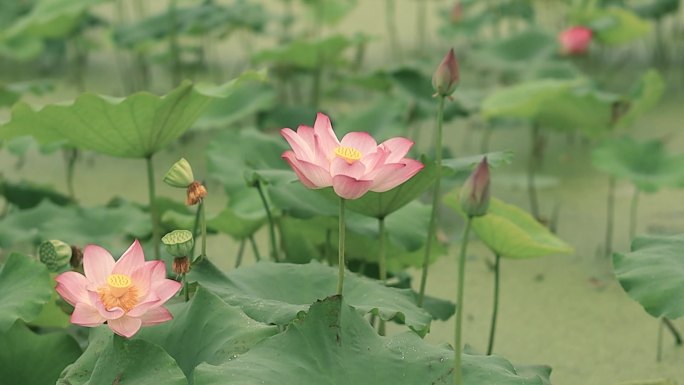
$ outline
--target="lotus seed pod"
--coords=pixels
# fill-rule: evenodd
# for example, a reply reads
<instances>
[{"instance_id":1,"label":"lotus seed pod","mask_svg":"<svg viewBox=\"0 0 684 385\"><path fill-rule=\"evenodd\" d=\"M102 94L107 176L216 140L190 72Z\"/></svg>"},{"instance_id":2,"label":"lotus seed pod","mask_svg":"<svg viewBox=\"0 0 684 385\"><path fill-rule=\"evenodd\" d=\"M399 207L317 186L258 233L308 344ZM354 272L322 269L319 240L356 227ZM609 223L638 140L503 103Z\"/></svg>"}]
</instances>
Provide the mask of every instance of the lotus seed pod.
<instances>
[{"instance_id":1,"label":"lotus seed pod","mask_svg":"<svg viewBox=\"0 0 684 385\"><path fill-rule=\"evenodd\" d=\"M460 191L459 200L463 211L470 217L475 217L484 216L487 212L490 200L490 193L489 189L490 181L489 168L486 157L485 157L469 177Z\"/></svg>"},{"instance_id":2,"label":"lotus seed pod","mask_svg":"<svg viewBox=\"0 0 684 385\"><path fill-rule=\"evenodd\" d=\"M171 255L177 258L189 256L194 245L194 240L192 232L185 230L175 230L162 237L162 242L164 245L167 252Z\"/></svg>"},{"instance_id":3,"label":"lotus seed pod","mask_svg":"<svg viewBox=\"0 0 684 385\"><path fill-rule=\"evenodd\" d=\"M194 177L192 169L186 158L182 158L175 163L168 171L164 176L163 181L167 184L173 187L182 188L186 188L194 182Z\"/></svg>"},{"instance_id":4,"label":"lotus seed pod","mask_svg":"<svg viewBox=\"0 0 684 385\"><path fill-rule=\"evenodd\" d=\"M38 251L39 257L42 263L46 265L49 271L54 272L60 271L65 267L69 265L72 254L72 248L67 244L58 240L51 240L40 243Z\"/></svg>"}]
</instances>

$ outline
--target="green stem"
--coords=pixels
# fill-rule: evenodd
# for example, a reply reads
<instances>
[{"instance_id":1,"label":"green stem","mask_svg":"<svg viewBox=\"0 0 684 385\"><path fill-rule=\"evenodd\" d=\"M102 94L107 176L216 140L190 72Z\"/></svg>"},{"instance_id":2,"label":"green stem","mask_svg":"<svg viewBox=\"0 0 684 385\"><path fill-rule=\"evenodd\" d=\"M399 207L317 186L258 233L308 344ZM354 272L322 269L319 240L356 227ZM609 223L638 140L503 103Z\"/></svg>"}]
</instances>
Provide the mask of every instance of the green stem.
<instances>
[{"instance_id":1,"label":"green stem","mask_svg":"<svg viewBox=\"0 0 684 385\"><path fill-rule=\"evenodd\" d=\"M268 202L264 193L263 188L260 181L256 181L256 187L259 194L266 213L269 225L269 233L271 248L271 256L274 261L277 262L279 261L278 249L276 240L275 227L275 223Z\"/></svg>"},{"instance_id":2,"label":"green stem","mask_svg":"<svg viewBox=\"0 0 684 385\"><path fill-rule=\"evenodd\" d=\"M540 140L540 131L539 126L534 122L531 128L531 153L529 159L528 165L527 180L528 194L530 201L530 207L532 215L538 220L540 219L539 207L537 193L535 183L535 174L538 166L540 147L541 147Z\"/></svg>"},{"instance_id":3,"label":"green stem","mask_svg":"<svg viewBox=\"0 0 684 385\"><path fill-rule=\"evenodd\" d=\"M632 197L630 209L630 219L629 234L630 240L633 240L636 234L638 208L640 191L635 185L634 191Z\"/></svg>"},{"instance_id":4,"label":"green stem","mask_svg":"<svg viewBox=\"0 0 684 385\"><path fill-rule=\"evenodd\" d=\"M195 215L192 233L194 238L196 239L198 235L200 219L201 211L201 206L198 206ZM197 245L196 241L193 245L191 249L190 256L191 257L193 262L194 262L195 249Z\"/></svg>"},{"instance_id":5,"label":"green stem","mask_svg":"<svg viewBox=\"0 0 684 385\"><path fill-rule=\"evenodd\" d=\"M378 257L379 277L384 286L387 284L387 278L386 255L386 233L385 218L378 218L379 230L379 253ZM385 337L386 331L386 324L385 320L380 319L378 330L378 334Z\"/></svg>"},{"instance_id":6,"label":"green stem","mask_svg":"<svg viewBox=\"0 0 684 385\"><path fill-rule=\"evenodd\" d=\"M204 199L199 201L200 218L199 223L200 223L201 235L201 253L200 258L206 258L207 253L206 252L207 227L206 224L206 209Z\"/></svg>"},{"instance_id":7,"label":"green stem","mask_svg":"<svg viewBox=\"0 0 684 385\"><path fill-rule=\"evenodd\" d=\"M237 268L241 265L244 253L246 243L246 239L242 239L240 242L240 243L236 260L235 267L236 268Z\"/></svg>"},{"instance_id":8,"label":"green stem","mask_svg":"<svg viewBox=\"0 0 684 385\"><path fill-rule=\"evenodd\" d=\"M182 278L184 286L184 294L185 302L188 302L189 300L189 282L187 278L187 274L183 274L183 278Z\"/></svg>"},{"instance_id":9,"label":"green stem","mask_svg":"<svg viewBox=\"0 0 684 385\"><path fill-rule=\"evenodd\" d=\"M182 75L181 71L180 50L178 38L177 21L177 0L170 0L169 6L168 21L170 25L169 42L169 48L172 59L172 64L173 86L176 87L180 83Z\"/></svg>"},{"instance_id":10,"label":"green stem","mask_svg":"<svg viewBox=\"0 0 684 385\"><path fill-rule=\"evenodd\" d=\"M605 243L605 247L606 255L609 256L612 252L613 225L614 219L615 193L615 186L616 182L615 178L611 176L609 179L609 184L607 202L607 219L606 226Z\"/></svg>"},{"instance_id":11,"label":"green stem","mask_svg":"<svg viewBox=\"0 0 684 385\"><path fill-rule=\"evenodd\" d=\"M342 295L345 269L345 202L344 198L340 197L339 210L339 226L338 249L338 274L337 295Z\"/></svg>"},{"instance_id":12,"label":"green stem","mask_svg":"<svg viewBox=\"0 0 684 385\"><path fill-rule=\"evenodd\" d=\"M676 327L672 322L670 319L663 317L662 322L672 334L674 339L677 346L681 346L683 343L682 337Z\"/></svg>"},{"instance_id":13,"label":"green stem","mask_svg":"<svg viewBox=\"0 0 684 385\"><path fill-rule=\"evenodd\" d=\"M401 59L401 51L399 46L396 22L396 13L395 0L386 0L386 25L390 44L391 54L394 59Z\"/></svg>"},{"instance_id":14,"label":"green stem","mask_svg":"<svg viewBox=\"0 0 684 385\"><path fill-rule=\"evenodd\" d=\"M436 160L436 166L438 170L438 176L433 187L432 207L426 242L425 251L422 268L422 272L420 286L418 301L418 305L422 307L424 300L426 286L431 252L432 243L435 236L439 207L439 203L441 180L442 154L442 136L443 116L445 101L445 97L439 95L439 101L437 115L437 131L435 137L435 146L434 148Z\"/></svg>"},{"instance_id":15,"label":"green stem","mask_svg":"<svg viewBox=\"0 0 684 385\"><path fill-rule=\"evenodd\" d=\"M656 360L658 362L660 362L662 358L663 333L664 323L661 317L661 321L658 324L657 344L656 347L657 351Z\"/></svg>"},{"instance_id":16,"label":"green stem","mask_svg":"<svg viewBox=\"0 0 684 385\"><path fill-rule=\"evenodd\" d=\"M155 185L154 168L153 169L152 155L146 157L148 181L149 203L149 207L152 224L152 241L154 245L154 256L156 260L160 260L160 229L158 219L156 203Z\"/></svg>"},{"instance_id":17,"label":"green stem","mask_svg":"<svg viewBox=\"0 0 684 385\"><path fill-rule=\"evenodd\" d=\"M253 235L250 235L249 238L250 244L251 244L254 255L257 262L259 262L262 258L255 240Z\"/></svg>"},{"instance_id":18,"label":"green stem","mask_svg":"<svg viewBox=\"0 0 684 385\"><path fill-rule=\"evenodd\" d=\"M494 296L493 309L490 330L488 346L487 351L487 355L492 355L493 350L498 312L499 304L500 282L500 262L501 258L498 252L495 257L495 264L494 271L495 275L494 282Z\"/></svg>"},{"instance_id":19,"label":"green stem","mask_svg":"<svg viewBox=\"0 0 684 385\"><path fill-rule=\"evenodd\" d=\"M79 150L76 148L69 148L64 150L64 154L66 159L66 181L68 194L72 201L76 202L75 190L74 185L74 179L75 165L77 160L79 156Z\"/></svg>"},{"instance_id":20,"label":"green stem","mask_svg":"<svg viewBox=\"0 0 684 385\"><path fill-rule=\"evenodd\" d=\"M461 243L458 266L458 284L457 288L455 332L454 359L454 385L462 385L462 369L461 365L462 341L462 323L464 303L465 264L467 247L472 220L472 217L467 217Z\"/></svg>"}]
</instances>

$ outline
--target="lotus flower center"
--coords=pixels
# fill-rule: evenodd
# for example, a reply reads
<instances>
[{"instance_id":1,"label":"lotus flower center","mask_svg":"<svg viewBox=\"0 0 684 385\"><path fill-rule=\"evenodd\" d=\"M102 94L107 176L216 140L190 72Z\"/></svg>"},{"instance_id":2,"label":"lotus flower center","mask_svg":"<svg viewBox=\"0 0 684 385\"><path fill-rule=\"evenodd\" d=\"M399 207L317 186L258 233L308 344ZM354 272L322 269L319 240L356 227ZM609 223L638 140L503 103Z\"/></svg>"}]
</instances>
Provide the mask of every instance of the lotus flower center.
<instances>
[{"instance_id":1,"label":"lotus flower center","mask_svg":"<svg viewBox=\"0 0 684 385\"><path fill-rule=\"evenodd\" d=\"M118 307L127 312L138 304L138 288L134 285L132 280L129 276L122 274L112 274L107 279L107 286L103 287L98 290L98 293L102 302L107 310L111 310L114 308Z\"/></svg>"},{"instance_id":2,"label":"lotus flower center","mask_svg":"<svg viewBox=\"0 0 684 385\"><path fill-rule=\"evenodd\" d=\"M343 159L348 163L351 164L361 159L362 155L360 151L352 147L339 146L335 150L335 155Z\"/></svg>"}]
</instances>

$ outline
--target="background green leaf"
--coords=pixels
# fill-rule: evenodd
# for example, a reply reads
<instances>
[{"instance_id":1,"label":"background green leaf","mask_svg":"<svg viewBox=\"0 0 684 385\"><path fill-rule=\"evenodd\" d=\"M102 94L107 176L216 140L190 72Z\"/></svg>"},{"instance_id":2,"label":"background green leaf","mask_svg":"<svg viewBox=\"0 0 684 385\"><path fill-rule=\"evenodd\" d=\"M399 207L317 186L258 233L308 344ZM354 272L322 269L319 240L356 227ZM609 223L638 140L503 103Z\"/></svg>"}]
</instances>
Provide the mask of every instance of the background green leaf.
<instances>
[{"instance_id":1,"label":"background green leaf","mask_svg":"<svg viewBox=\"0 0 684 385\"><path fill-rule=\"evenodd\" d=\"M40 313L44 305L50 300L53 290L54 283L50 278L47 268L42 263L35 259L18 253L12 253L0 270L0 332L6 331L19 319L29 322L36 318Z\"/></svg>"}]
</instances>

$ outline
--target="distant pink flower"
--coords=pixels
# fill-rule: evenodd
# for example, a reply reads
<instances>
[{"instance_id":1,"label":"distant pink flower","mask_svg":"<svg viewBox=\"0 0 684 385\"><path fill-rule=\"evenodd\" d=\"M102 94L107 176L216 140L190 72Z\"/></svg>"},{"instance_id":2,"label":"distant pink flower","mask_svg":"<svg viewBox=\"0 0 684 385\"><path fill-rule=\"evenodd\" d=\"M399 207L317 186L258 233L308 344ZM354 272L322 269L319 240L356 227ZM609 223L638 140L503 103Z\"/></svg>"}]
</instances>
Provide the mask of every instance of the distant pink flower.
<instances>
[{"instance_id":1,"label":"distant pink flower","mask_svg":"<svg viewBox=\"0 0 684 385\"><path fill-rule=\"evenodd\" d=\"M129 338L139 331L141 326L158 324L173 319L171 313L162 305L180 289L181 283L166 278L166 269L163 261L145 261L143 249L136 239L116 263L109 252L97 245L89 245L84 249L83 258L84 275L72 271L63 273L56 277L57 284L56 291L75 308L71 316L71 323L88 327L96 327L106 322L110 329L122 336Z\"/></svg>"},{"instance_id":2,"label":"distant pink flower","mask_svg":"<svg viewBox=\"0 0 684 385\"><path fill-rule=\"evenodd\" d=\"M414 143L406 138L397 137L390 139L378 145L374 138L366 132L350 132L339 141L334 133L328 116L318 112L313 128L308 126L300 125L296 132L288 128L281 129L281 133L293 149L283 153L282 157L288 162L304 185L312 190L332 186L337 195L346 199L357 199L369 191L380 192L387 191L407 181L424 167L421 162L405 157Z\"/></svg>"},{"instance_id":3,"label":"distant pink flower","mask_svg":"<svg viewBox=\"0 0 684 385\"><path fill-rule=\"evenodd\" d=\"M558 37L561 48L561 53L565 55L578 55L585 54L588 50L593 34L591 29L580 26L576 26L567 29L561 32Z\"/></svg>"}]
</instances>

